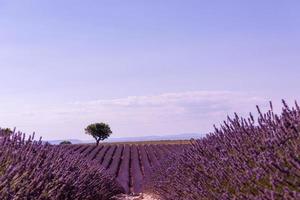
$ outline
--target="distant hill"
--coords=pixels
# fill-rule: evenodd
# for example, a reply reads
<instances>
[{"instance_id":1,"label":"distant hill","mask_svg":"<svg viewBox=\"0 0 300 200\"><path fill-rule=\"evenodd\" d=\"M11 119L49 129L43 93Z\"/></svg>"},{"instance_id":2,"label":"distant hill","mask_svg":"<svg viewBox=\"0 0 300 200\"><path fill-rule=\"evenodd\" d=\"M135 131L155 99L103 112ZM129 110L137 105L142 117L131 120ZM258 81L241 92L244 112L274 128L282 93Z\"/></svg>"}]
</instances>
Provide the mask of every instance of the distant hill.
<instances>
[{"instance_id":1,"label":"distant hill","mask_svg":"<svg viewBox=\"0 0 300 200\"><path fill-rule=\"evenodd\" d=\"M193 138L200 138L206 135L202 134L196 133L187 133L185 134L181 134L167 135L159 136L155 135L151 136L130 137L116 138L110 138L104 141L107 142L124 142L143 141L147 141L166 140L187 140ZM64 139L69 141L73 144L89 143L93 143L96 141L92 140L87 140L69 139ZM65 140L49 140L48 142L51 144L58 144Z\"/></svg>"}]
</instances>

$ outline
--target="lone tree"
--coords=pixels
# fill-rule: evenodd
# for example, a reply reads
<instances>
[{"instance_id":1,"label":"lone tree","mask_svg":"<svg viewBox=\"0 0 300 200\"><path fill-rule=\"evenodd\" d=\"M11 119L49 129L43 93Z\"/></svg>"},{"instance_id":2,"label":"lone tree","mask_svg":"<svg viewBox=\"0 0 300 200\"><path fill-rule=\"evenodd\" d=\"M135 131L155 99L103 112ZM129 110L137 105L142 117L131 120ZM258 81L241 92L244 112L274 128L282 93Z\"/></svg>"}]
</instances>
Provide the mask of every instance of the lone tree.
<instances>
[{"instance_id":1,"label":"lone tree","mask_svg":"<svg viewBox=\"0 0 300 200\"><path fill-rule=\"evenodd\" d=\"M0 137L4 137L9 136L14 132L9 128L7 128L1 129L0 127Z\"/></svg>"},{"instance_id":2,"label":"lone tree","mask_svg":"<svg viewBox=\"0 0 300 200\"><path fill-rule=\"evenodd\" d=\"M109 137L110 136L112 132L109 125L105 123L93 123L95 124L91 124L85 128L85 133L91 135L96 140L96 144L98 145L100 141L105 139Z\"/></svg>"}]
</instances>

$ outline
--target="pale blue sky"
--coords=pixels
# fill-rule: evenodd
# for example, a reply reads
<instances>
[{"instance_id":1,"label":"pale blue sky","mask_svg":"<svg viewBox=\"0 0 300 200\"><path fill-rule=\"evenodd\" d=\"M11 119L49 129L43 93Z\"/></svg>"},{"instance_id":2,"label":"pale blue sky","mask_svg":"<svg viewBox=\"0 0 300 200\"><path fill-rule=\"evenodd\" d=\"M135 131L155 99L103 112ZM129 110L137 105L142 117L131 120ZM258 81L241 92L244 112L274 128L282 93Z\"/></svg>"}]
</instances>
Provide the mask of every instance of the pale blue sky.
<instances>
[{"instance_id":1,"label":"pale blue sky","mask_svg":"<svg viewBox=\"0 0 300 200\"><path fill-rule=\"evenodd\" d=\"M47 0L26 1L0 0L0 127L16 127L28 133L35 131L46 139L75 138L84 139L89 138L83 134L83 127L92 122L103 121L110 123L116 137L158 134L172 134L186 132L209 132L213 124L219 124L226 115L236 111L242 114L255 110L255 104L265 105L268 100L278 101L282 98L292 101L300 98L300 38L300 1L262 0L237 1L165 0L118 0L79 1L73 0Z\"/></svg>"}]
</instances>

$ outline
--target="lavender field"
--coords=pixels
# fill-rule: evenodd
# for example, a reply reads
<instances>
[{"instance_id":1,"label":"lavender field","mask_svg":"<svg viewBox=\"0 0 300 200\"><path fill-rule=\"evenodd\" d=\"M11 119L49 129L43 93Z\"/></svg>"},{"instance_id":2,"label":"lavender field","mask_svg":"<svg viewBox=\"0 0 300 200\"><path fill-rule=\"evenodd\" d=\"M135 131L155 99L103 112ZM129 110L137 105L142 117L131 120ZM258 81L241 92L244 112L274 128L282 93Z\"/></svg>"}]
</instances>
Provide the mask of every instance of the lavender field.
<instances>
[{"instance_id":1,"label":"lavender field","mask_svg":"<svg viewBox=\"0 0 300 200\"><path fill-rule=\"evenodd\" d=\"M200 0L85 0L0 0L0 200L300 200L300 105L300 38L300 0L220 0L216 1Z\"/></svg>"},{"instance_id":2,"label":"lavender field","mask_svg":"<svg viewBox=\"0 0 300 200\"><path fill-rule=\"evenodd\" d=\"M89 160L91 160L99 164L109 173L120 183L127 194L138 194L142 192L144 188L144 183L152 174L154 168L159 166L164 160L172 155L179 155L184 149L189 148L190 144L117 144L119 145L111 144L104 145L97 146L93 145L69 145L65 148L75 154L77 153L82 155Z\"/></svg>"},{"instance_id":3,"label":"lavender field","mask_svg":"<svg viewBox=\"0 0 300 200\"><path fill-rule=\"evenodd\" d=\"M284 107L281 115L277 115L271 110L266 113L261 113L258 108L259 118L255 121L252 115L248 118L240 118L236 115L233 119L229 118L220 128L216 128L215 132L200 140L196 140L192 141L192 148L185 151L183 155L168 158L165 162L156 169L151 179L148 183L146 191L153 193L162 199L168 200L175 199L188 199L192 200L203 199L300 199L300 109L297 104L291 110L284 102Z\"/></svg>"},{"instance_id":4,"label":"lavender field","mask_svg":"<svg viewBox=\"0 0 300 200\"><path fill-rule=\"evenodd\" d=\"M117 194L125 192L118 182L111 176L105 172L104 168L93 162L88 162L85 158L78 154L73 154L60 146L52 146L44 144L40 141L34 141L30 138L26 140L22 133L16 133L10 137L1 138L0 153L0 196L2 200L19 199L85 199L89 200L96 199L109 199Z\"/></svg>"},{"instance_id":5,"label":"lavender field","mask_svg":"<svg viewBox=\"0 0 300 200\"><path fill-rule=\"evenodd\" d=\"M109 199L115 199L122 194L138 194L143 193L151 196L156 199L167 200L230 199L300 199L300 109L297 104L291 109L285 103L280 115L275 114L272 109L262 114L258 108L259 116L256 121L251 114L249 118L241 118L236 115L233 119L228 118L220 128L215 127L215 132L200 140L191 140L189 144L106 144L98 146L92 145L53 145L45 144L30 137L26 139L23 133L14 133L10 136L2 136L0 148L0 193L1 199Z\"/></svg>"}]
</instances>

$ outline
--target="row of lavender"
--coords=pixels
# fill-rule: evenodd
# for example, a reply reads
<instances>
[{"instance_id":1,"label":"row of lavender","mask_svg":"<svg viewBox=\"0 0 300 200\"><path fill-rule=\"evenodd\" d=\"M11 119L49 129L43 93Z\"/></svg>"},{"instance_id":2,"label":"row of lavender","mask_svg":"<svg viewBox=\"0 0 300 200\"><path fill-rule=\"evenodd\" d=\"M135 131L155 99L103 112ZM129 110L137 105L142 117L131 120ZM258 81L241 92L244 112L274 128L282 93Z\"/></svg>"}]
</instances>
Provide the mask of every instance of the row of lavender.
<instances>
[{"instance_id":1,"label":"row of lavender","mask_svg":"<svg viewBox=\"0 0 300 200\"><path fill-rule=\"evenodd\" d=\"M221 127L204 139L193 141L193 147L185 151L180 157L172 156L156 169L154 174L148 182L146 192L158 195L163 200L175 200L222 199L300 199L300 109L298 105L291 109L284 102L284 107L281 115L274 114L272 107L267 113L263 114L259 110L259 116L256 122L252 115L247 119L238 117L237 114L234 119L229 118Z\"/></svg>"},{"instance_id":2,"label":"row of lavender","mask_svg":"<svg viewBox=\"0 0 300 200\"><path fill-rule=\"evenodd\" d=\"M33 141L32 138L26 139L22 133L14 133L10 136L4 136L1 133L0 144L0 197L4 200L30 199L57 200L79 200L84 199L91 200L95 199L104 200L110 199L114 196L124 192L122 188L113 177L97 164L91 161L88 161L79 154L71 153L61 146L44 145L41 141Z\"/></svg>"},{"instance_id":3,"label":"row of lavender","mask_svg":"<svg viewBox=\"0 0 300 200\"><path fill-rule=\"evenodd\" d=\"M152 173L152 169L158 166L162 160L168 157L173 154L177 154L181 152L186 145L172 144L152 144L142 145L120 144L118 145L108 144L98 146L92 145L70 145L66 146L67 149L76 153L79 153L88 159L93 161L99 164L117 179L117 180L122 186L127 194L134 193L141 193L143 190L143 186L144 180L148 178Z\"/></svg>"}]
</instances>

